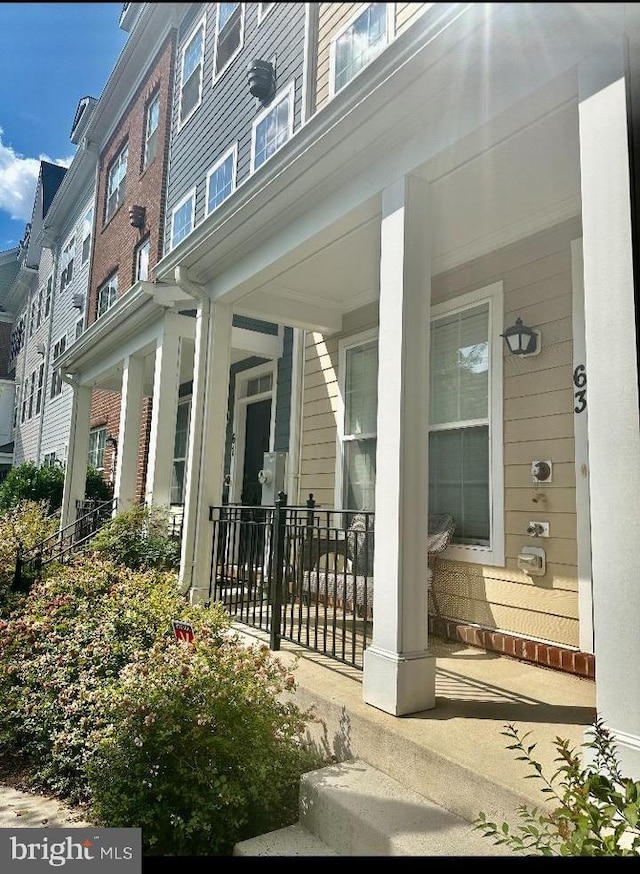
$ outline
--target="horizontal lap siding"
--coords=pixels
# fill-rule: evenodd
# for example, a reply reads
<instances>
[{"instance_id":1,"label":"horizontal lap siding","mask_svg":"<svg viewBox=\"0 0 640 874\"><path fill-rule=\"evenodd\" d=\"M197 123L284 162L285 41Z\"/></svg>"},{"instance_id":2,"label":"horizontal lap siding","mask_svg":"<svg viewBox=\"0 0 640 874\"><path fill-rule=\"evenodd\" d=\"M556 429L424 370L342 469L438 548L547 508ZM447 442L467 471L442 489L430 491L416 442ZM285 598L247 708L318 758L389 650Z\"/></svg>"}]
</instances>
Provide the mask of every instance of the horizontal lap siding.
<instances>
[{"instance_id":1,"label":"horizontal lap siding","mask_svg":"<svg viewBox=\"0 0 640 874\"><path fill-rule=\"evenodd\" d=\"M570 646L578 646L577 562L572 374L573 370L571 240L580 236L580 224L576 219L435 278L432 292L435 303L500 280L504 282L504 325L511 324L517 317L541 330L542 350L538 356L520 359L504 352L504 460L505 568L499 568L441 560L437 565L434 592L443 616ZM529 577L517 568L517 556L524 545L541 545L546 551L547 571L543 577ZM553 481L540 488L541 495L536 495L531 478L531 462L540 459L553 460ZM534 520L550 522L550 537L537 542L526 535L527 524Z\"/></svg>"},{"instance_id":2,"label":"horizontal lap siding","mask_svg":"<svg viewBox=\"0 0 640 874\"><path fill-rule=\"evenodd\" d=\"M207 172L234 143L238 144L236 185L240 185L250 174L252 123L264 107L249 93L247 69L252 59L275 60L278 92L295 79L294 132L300 126L303 80L305 3L277 4L258 26L258 9L255 3L245 3L244 35L242 48L219 78L213 84L213 69L216 21L216 3L199 5L180 26L177 54L175 88L172 124L173 132L168 186L165 248L169 248L171 215L173 207L196 186L195 225L205 218ZM202 102L180 130L179 119L182 49L205 12L206 16Z\"/></svg>"}]
</instances>

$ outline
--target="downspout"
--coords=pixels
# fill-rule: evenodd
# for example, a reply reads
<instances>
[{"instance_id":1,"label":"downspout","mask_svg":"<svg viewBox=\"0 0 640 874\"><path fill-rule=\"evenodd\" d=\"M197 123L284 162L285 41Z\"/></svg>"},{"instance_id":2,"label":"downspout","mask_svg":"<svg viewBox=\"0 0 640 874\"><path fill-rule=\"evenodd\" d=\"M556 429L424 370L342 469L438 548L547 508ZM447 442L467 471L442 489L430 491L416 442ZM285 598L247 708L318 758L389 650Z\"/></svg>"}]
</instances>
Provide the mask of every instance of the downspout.
<instances>
[{"instance_id":1,"label":"downspout","mask_svg":"<svg viewBox=\"0 0 640 874\"><path fill-rule=\"evenodd\" d=\"M187 463L187 480L185 498L184 525L182 544L182 557L179 581L179 590L181 594L187 594L192 584L196 540L197 522L203 488L201 462L203 437L202 433L205 401L204 388L208 364L211 325L210 314L210 299L204 288L190 279L185 268L177 266L173 272L176 285L198 302L200 311L200 324L197 328L194 358L194 391L192 396ZM200 397L196 398L196 387Z\"/></svg>"}]
</instances>

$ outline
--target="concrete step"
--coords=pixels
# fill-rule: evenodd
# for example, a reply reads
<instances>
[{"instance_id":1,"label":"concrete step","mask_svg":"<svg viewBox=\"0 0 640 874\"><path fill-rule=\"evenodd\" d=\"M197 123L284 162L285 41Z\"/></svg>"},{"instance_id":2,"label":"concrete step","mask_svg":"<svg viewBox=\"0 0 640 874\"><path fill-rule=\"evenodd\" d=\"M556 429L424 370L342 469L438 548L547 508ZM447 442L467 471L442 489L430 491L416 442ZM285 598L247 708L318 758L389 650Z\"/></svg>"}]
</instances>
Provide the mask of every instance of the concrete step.
<instances>
[{"instance_id":1,"label":"concrete step","mask_svg":"<svg viewBox=\"0 0 640 874\"><path fill-rule=\"evenodd\" d=\"M304 775L301 781L299 823L295 826L243 842L235 848L234 855L330 855L363 856L474 856L497 855L500 849L474 831L470 823L430 801L362 760L356 760L331 765Z\"/></svg>"}]
</instances>

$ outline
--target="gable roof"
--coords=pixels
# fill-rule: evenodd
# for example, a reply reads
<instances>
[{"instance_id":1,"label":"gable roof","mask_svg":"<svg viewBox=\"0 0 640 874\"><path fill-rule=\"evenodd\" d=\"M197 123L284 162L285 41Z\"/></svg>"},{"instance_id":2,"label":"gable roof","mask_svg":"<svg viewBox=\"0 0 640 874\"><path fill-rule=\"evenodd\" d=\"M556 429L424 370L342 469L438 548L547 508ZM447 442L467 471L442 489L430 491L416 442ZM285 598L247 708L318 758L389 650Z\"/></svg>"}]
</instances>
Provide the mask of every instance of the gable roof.
<instances>
[{"instance_id":1,"label":"gable roof","mask_svg":"<svg viewBox=\"0 0 640 874\"><path fill-rule=\"evenodd\" d=\"M41 239L44 220L50 205L67 171L65 167L41 160L38 180L35 191L32 218L29 228L28 240L26 244L26 255L24 261L26 267L38 267L42 243Z\"/></svg>"}]
</instances>

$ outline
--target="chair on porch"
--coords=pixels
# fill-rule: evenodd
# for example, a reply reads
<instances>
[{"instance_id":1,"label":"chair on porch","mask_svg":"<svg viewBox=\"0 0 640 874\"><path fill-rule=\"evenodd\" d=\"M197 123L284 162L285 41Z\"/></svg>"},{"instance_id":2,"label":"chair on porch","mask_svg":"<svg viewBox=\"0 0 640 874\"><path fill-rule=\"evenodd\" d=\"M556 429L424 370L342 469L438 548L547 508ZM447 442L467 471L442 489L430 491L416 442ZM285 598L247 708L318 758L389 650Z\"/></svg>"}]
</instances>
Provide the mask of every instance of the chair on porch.
<instances>
[{"instance_id":1,"label":"chair on porch","mask_svg":"<svg viewBox=\"0 0 640 874\"><path fill-rule=\"evenodd\" d=\"M325 549L316 555L314 566L304 571L302 591L307 598L311 596L325 603L338 604L361 614L367 618L371 618L373 603L373 584L374 531L367 523L367 518L364 514L356 513L351 521L345 540L341 543L335 540L328 542ZM428 518L428 555L427 588L431 586L437 560L448 546L455 531L455 520L451 514L430 514Z\"/></svg>"}]
</instances>

